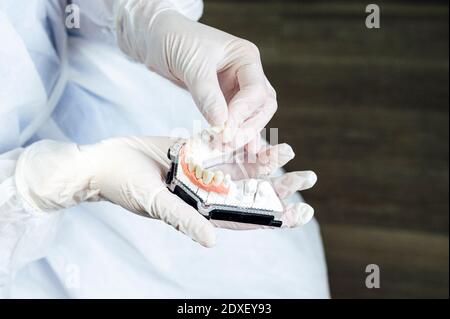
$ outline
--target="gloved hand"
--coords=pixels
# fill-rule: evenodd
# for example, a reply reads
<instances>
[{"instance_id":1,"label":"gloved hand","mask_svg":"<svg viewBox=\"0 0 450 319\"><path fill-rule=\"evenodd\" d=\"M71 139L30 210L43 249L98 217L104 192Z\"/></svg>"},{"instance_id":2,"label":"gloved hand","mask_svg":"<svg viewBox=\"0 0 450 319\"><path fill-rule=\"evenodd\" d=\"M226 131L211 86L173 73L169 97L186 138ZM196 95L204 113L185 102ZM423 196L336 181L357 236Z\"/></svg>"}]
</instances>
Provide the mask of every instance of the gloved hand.
<instances>
[{"instance_id":1,"label":"gloved hand","mask_svg":"<svg viewBox=\"0 0 450 319\"><path fill-rule=\"evenodd\" d=\"M201 244L208 247L215 244L214 226L194 209L168 190L164 182L170 164L166 153L175 140L164 137L130 137L109 139L93 145L83 145L45 140L33 144L24 150L17 163L15 176L17 189L27 206L46 211L51 211L69 207L84 201L107 200L119 205L132 212L145 216L162 220ZM286 143L268 148L264 153L258 154L259 162L245 165L245 170L251 175L266 174L281 166L294 156L292 150ZM290 173L275 182L277 192L283 197L297 190L310 187L315 181L315 176L310 173ZM295 206L288 206L283 220L286 226L293 227L304 223L311 217L312 209L306 204L299 204ZM243 172L235 165L222 168L236 177ZM231 228L240 228L233 224Z\"/></svg>"},{"instance_id":2,"label":"gloved hand","mask_svg":"<svg viewBox=\"0 0 450 319\"><path fill-rule=\"evenodd\" d=\"M162 220L190 237L204 246L213 246L215 241L215 234L213 226L195 210L176 196L169 192L164 183L165 176L169 165L167 150L174 141L169 138L148 137L115 138L103 141L97 144L79 146L75 144L44 140L31 145L21 155L18 161L16 171L16 184L21 197L30 205L46 212L69 207L84 201L107 200L119 205L132 212L145 216Z\"/></svg>"},{"instance_id":3,"label":"gloved hand","mask_svg":"<svg viewBox=\"0 0 450 319\"><path fill-rule=\"evenodd\" d=\"M284 203L285 210L281 216L277 216L277 219L282 220L282 228L300 226L309 222L312 218L314 214L314 209L309 205L303 202L291 203L287 203L285 200L298 191L306 190L314 186L317 180L316 174L312 171L298 171L282 174L281 176L271 177L278 169L294 158L295 155L291 147L284 143L273 146L268 145L263 147L257 154L249 153L246 147L235 152L234 160L218 166L213 168L230 174L233 180L253 178L264 178L269 180L272 184L279 197ZM243 230L263 228L271 228L273 227L250 224L217 220L210 220L217 227L239 230Z\"/></svg>"},{"instance_id":4,"label":"gloved hand","mask_svg":"<svg viewBox=\"0 0 450 319\"><path fill-rule=\"evenodd\" d=\"M258 48L252 43L216 29L191 20L178 13L170 2L164 1L121 0L117 10L117 38L119 47L128 55L159 74L187 88L201 112L212 126L226 125L223 135L223 142L232 144L238 148L254 140L248 147L256 154L258 143L255 137L266 125L277 109L276 93L264 75Z\"/></svg>"}]
</instances>

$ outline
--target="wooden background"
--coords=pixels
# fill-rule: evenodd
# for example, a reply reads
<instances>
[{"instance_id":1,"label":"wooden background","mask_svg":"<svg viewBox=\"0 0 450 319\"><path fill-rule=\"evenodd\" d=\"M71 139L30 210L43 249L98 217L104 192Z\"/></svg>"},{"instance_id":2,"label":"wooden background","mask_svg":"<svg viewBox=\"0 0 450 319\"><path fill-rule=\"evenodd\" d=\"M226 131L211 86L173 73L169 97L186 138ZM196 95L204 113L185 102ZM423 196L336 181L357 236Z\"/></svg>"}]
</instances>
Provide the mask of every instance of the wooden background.
<instances>
[{"instance_id":1,"label":"wooden background","mask_svg":"<svg viewBox=\"0 0 450 319\"><path fill-rule=\"evenodd\" d=\"M419 1L377 2L381 7L381 30L365 29L365 5L371 2L349 1L250 1L206 0L203 22L252 41L259 46L266 74L278 92L280 109L269 126L279 128L280 140L292 144L298 156L288 165L287 169L312 169L318 173L319 181L315 188L303 194L316 209L316 215L320 223L326 251L332 296L336 298L448 297L449 245L448 231L449 189L449 43L449 14L447 2ZM365 288L365 265L376 263L381 267L381 289Z\"/></svg>"}]
</instances>

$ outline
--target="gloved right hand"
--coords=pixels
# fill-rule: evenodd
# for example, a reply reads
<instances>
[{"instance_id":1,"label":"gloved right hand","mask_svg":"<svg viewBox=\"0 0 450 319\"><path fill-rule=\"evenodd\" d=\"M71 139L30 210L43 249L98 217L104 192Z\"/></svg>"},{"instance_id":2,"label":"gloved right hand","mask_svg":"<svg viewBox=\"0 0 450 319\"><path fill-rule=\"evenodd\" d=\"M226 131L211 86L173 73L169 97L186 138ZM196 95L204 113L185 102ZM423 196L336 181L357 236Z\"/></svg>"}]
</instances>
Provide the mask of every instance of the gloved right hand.
<instances>
[{"instance_id":1,"label":"gloved right hand","mask_svg":"<svg viewBox=\"0 0 450 319\"><path fill-rule=\"evenodd\" d=\"M201 113L212 126L226 125L223 135L223 142L238 149L250 142L249 149L256 153L260 140L255 138L271 119L277 108L276 94L264 73L258 49L253 43L219 30L191 20L182 15L170 1L152 0L148 1L134 0L120 0L116 10L117 28L117 42L122 51L137 61L144 64L150 69L188 89Z\"/></svg>"}]
</instances>

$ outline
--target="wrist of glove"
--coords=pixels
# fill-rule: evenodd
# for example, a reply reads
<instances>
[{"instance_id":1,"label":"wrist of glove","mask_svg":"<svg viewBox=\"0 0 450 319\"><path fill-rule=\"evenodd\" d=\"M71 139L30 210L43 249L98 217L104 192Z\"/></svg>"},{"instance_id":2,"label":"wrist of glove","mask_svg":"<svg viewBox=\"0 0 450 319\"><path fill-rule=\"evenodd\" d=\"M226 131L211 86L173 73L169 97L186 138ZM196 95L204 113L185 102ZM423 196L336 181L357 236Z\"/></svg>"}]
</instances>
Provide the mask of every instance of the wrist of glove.
<instances>
[{"instance_id":1,"label":"wrist of glove","mask_svg":"<svg viewBox=\"0 0 450 319\"><path fill-rule=\"evenodd\" d=\"M117 5L115 10L116 22L116 36L118 45L121 50L130 57L138 62L142 63L151 68L152 63L148 60L148 53L152 48L151 38L147 36L151 34L154 21L159 14L167 10L176 10L174 6L168 1L151 1L129 0L121 0Z\"/></svg>"},{"instance_id":2,"label":"wrist of glove","mask_svg":"<svg viewBox=\"0 0 450 319\"><path fill-rule=\"evenodd\" d=\"M15 176L15 180L18 191L24 201L31 207L37 210L42 210L48 212L65 208L75 205L83 201L96 201L100 200L100 190L92 187L91 183L93 176L91 167L87 166L84 161L78 145L71 143L58 142L50 140L42 140L31 145L25 149L19 158L16 167Z\"/></svg>"},{"instance_id":3,"label":"wrist of glove","mask_svg":"<svg viewBox=\"0 0 450 319\"><path fill-rule=\"evenodd\" d=\"M165 1L149 1L127 0L121 2L116 13L118 45L124 53L146 66L151 70L186 88L191 94L198 108L211 126L224 126L223 143L239 148L250 142L255 154L258 146L252 142L271 119L277 108L276 93L264 74L258 49L253 43L187 18L176 10L171 4Z\"/></svg>"}]
</instances>

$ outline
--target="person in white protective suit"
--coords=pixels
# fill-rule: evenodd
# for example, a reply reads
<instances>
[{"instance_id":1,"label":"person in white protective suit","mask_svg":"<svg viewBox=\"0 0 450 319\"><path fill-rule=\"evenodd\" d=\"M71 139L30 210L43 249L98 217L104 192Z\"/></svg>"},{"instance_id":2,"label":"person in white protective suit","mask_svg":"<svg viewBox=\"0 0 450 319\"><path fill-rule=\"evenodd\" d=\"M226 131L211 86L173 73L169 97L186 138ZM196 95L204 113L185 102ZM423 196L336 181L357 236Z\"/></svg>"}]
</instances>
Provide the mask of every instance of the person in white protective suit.
<instances>
[{"instance_id":1,"label":"person in white protective suit","mask_svg":"<svg viewBox=\"0 0 450 319\"><path fill-rule=\"evenodd\" d=\"M255 155L270 154L268 162L251 164L248 171L252 175L273 173L293 157L292 149L286 143L262 148L257 136L277 109L275 92L264 75L257 49L252 43L196 22L204 6L199 0L0 0L0 196L0 291L2 297L23 298L142 298L325 298L329 296L325 261L318 226L315 220L307 224L313 210L296 195L283 216L285 228L273 230L259 229L239 231L214 227L212 223L167 190L163 181L168 168L167 150L173 140L167 136L189 135L199 126L223 126L222 143L240 147ZM313 185L316 179L314 172L290 172L273 179L278 194L284 198ZM78 8L80 15L79 28L66 28L66 8Z\"/></svg>"}]
</instances>

